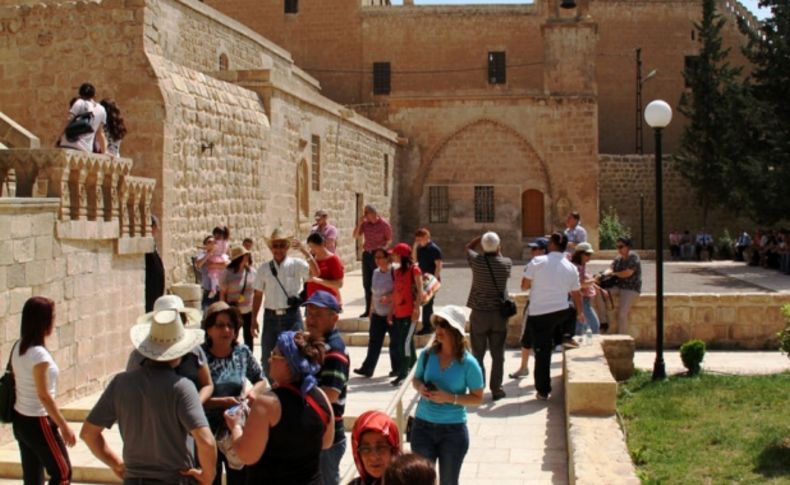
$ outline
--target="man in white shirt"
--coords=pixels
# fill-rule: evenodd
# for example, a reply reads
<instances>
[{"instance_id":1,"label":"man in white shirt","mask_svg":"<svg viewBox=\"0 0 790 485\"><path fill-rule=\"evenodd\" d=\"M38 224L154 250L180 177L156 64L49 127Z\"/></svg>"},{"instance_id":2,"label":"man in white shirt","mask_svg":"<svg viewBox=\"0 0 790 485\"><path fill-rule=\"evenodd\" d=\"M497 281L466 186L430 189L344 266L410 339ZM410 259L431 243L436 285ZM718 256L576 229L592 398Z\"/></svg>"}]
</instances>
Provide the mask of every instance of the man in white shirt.
<instances>
[{"instance_id":1,"label":"man in white shirt","mask_svg":"<svg viewBox=\"0 0 790 485\"><path fill-rule=\"evenodd\" d=\"M538 399L547 400L551 391L550 370L554 331L556 327L575 314L576 321L584 322L580 282L577 269L563 254L567 246L567 240L562 233L556 232L551 235L547 247L548 255L533 257L525 268L522 283L522 289L530 290L528 312L533 347L535 355L534 379ZM568 293L574 300L575 310L569 306Z\"/></svg>"},{"instance_id":2,"label":"man in white shirt","mask_svg":"<svg viewBox=\"0 0 790 485\"><path fill-rule=\"evenodd\" d=\"M66 136L65 129L58 144L59 147L94 153L94 143L96 143L99 154L106 152L106 140L103 127L106 122L106 112L103 106L99 103L95 101L95 87L89 83L83 83L78 90L79 98L70 106L67 127L77 116L91 112L92 116L90 120L92 132L82 134L71 140Z\"/></svg>"},{"instance_id":3,"label":"man in white shirt","mask_svg":"<svg viewBox=\"0 0 790 485\"><path fill-rule=\"evenodd\" d=\"M252 333L253 337L257 337L259 328L257 316L263 302L264 292L266 296L264 305L263 330L261 338L262 352L261 359L262 367L268 379L268 364L269 356L276 343L277 338L282 331L293 330L303 330L304 326L299 307L302 302L299 298L303 285L313 277L318 277L320 273L318 266L313 257L300 242L287 235L283 229L278 227L273 232L267 243L273 255L273 259L265 262L258 268L254 287ZM291 258L286 255L291 247L301 252L305 259Z\"/></svg>"}]
</instances>

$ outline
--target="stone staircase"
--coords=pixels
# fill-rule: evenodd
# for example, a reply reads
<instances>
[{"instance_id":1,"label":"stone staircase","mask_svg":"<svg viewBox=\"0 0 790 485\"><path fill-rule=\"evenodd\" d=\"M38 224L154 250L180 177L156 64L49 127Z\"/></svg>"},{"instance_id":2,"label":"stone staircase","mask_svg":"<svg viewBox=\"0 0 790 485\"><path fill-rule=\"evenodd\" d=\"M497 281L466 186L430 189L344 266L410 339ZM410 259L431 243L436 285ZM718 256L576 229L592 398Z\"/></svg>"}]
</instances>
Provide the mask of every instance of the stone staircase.
<instances>
[{"instance_id":1,"label":"stone staircase","mask_svg":"<svg viewBox=\"0 0 790 485\"><path fill-rule=\"evenodd\" d=\"M345 318L338 321L337 327L341 334L346 345L353 347L367 347L369 339L369 331L370 323L369 319L363 318ZM431 335L415 335L414 339L416 348L423 348L428 341ZM389 344L389 335L386 334L383 347L387 348ZM417 323L417 331L421 328L421 324Z\"/></svg>"}]
</instances>

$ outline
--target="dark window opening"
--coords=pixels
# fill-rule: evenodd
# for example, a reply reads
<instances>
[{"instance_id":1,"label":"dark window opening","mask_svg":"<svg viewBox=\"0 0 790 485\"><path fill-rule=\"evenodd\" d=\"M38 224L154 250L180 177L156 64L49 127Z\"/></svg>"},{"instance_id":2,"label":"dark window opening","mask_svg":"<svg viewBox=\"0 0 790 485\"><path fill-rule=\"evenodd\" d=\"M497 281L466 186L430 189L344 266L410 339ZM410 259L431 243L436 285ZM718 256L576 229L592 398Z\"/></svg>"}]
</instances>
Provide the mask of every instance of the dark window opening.
<instances>
[{"instance_id":1,"label":"dark window opening","mask_svg":"<svg viewBox=\"0 0 790 485\"><path fill-rule=\"evenodd\" d=\"M219 60L219 70L222 71L228 70L229 66L229 63L228 56L224 53L220 55Z\"/></svg>"},{"instance_id":2,"label":"dark window opening","mask_svg":"<svg viewBox=\"0 0 790 485\"><path fill-rule=\"evenodd\" d=\"M494 222L494 216L495 212L494 207L494 186L475 186L474 191L474 201L475 223L481 223Z\"/></svg>"},{"instance_id":3,"label":"dark window opening","mask_svg":"<svg viewBox=\"0 0 790 485\"><path fill-rule=\"evenodd\" d=\"M373 94L380 95L386 95L391 93L391 70L389 62L375 62L373 65Z\"/></svg>"},{"instance_id":4,"label":"dark window opening","mask_svg":"<svg viewBox=\"0 0 790 485\"><path fill-rule=\"evenodd\" d=\"M298 12L298 0L285 0L284 7L284 13L289 14L297 14Z\"/></svg>"},{"instance_id":5,"label":"dark window opening","mask_svg":"<svg viewBox=\"0 0 790 485\"><path fill-rule=\"evenodd\" d=\"M434 223L447 223L449 219L449 211L448 188L447 186L429 186L429 222Z\"/></svg>"},{"instance_id":6,"label":"dark window opening","mask_svg":"<svg viewBox=\"0 0 790 485\"><path fill-rule=\"evenodd\" d=\"M488 57L488 76L489 84L506 84L506 56L505 52L489 52Z\"/></svg>"},{"instance_id":7,"label":"dark window opening","mask_svg":"<svg viewBox=\"0 0 790 485\"><path fill-rule=\"evenodd\" d=\"M320 150L321 144L319 136L313 135L311 138L311 148L312 152L311 165L312 190L316 191L320 191Z\"/></svg>"},{"instance_id":8,"label":"dark window opening","mask_svg":"<svg viewBox=\"0 0 790 485\"><path fill-rule=\"evenodd\" d=\"M699 62L699 56L685 56L684 63L685 76L684 77L685 83L685 87L687 88L691 87L689 80L689 75L693 75L693 73L697 70Z\"/></svg>"},{"instance_id":9,"label":"dark window opening","mask_svg":"<svg viewBox=\"0 0 790 485\"><path fill-rule=\"evenodd\" d=\"M389 158L388 154L384 154L384 176L383 180L384 184L384 196L389 196Z\"/></svg>"}]
</instances>

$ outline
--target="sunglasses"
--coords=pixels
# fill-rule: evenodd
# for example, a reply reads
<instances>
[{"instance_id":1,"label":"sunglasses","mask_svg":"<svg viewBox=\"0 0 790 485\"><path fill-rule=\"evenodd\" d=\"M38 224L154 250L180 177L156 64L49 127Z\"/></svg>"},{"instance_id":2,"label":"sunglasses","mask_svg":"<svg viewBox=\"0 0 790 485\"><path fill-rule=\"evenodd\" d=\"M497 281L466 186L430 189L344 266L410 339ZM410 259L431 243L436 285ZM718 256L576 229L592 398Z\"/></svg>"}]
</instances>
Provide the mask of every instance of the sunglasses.
<instances>
[{"instance_id":1,"label":"sunglasses","mask_svg":"<svg viewBox=\"0 0 790 485\"><path fill-rule=\"evenodd\" d=\"M279 351L272 351L270 355L270 359L273 360L285 360L285 358L283 354Z\"/></svg>"}]
</instances>

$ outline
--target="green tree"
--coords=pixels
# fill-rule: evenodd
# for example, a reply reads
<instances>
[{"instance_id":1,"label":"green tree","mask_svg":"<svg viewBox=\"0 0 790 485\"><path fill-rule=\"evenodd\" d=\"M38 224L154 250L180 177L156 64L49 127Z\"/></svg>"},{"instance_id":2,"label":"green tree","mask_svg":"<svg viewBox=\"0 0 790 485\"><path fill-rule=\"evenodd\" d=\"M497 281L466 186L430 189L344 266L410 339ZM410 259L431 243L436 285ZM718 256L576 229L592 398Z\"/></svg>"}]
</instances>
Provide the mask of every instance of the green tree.
<instances>
[{"instance_id":1,"label":"green tree","mask_svg":"<svg viewBox=\"0 0 790 485\"><path fill-rule=\"evenodd\" d=\"M689 119L681 139L681 147L675 157L681 172L694 188L703 211L703 225L707 220L708 212L715 207L725 207L737 210L742 207L744 194L734 183L743 167L739 167L739 160L745 156L742 134L743 87L740 81L740 68L732 67L727 61L729 50L722 47L721 31L726 22L722 16L716 13L716 0L702 0L702 20L694 24L701 45L699 55L686 65L683 74L689 89L681 97L678 110Z\"/></svg>"},{"instance_id":2,"label":"green tree","mask_svg":"<svg viewBox=\"0 0 790 485\"><path fill-rule=\"evenodd\" d=\"M790 213L790 189L787 184L790 179L790 90L790 3L786 0L760 0L760 6L770 8L772 14L755 29L749 27L742 18L739 22L740 30L749 37L749 43L744 52L753 65L751 72L743 85L749 96L749 110L745 113L750 129L743 132L748 135L745 145L748 150L743 169L744 177L739 181L751 191L745 205L749 215L759 223L772 224L787 218Z\"/></svg>"}]
</instances>

